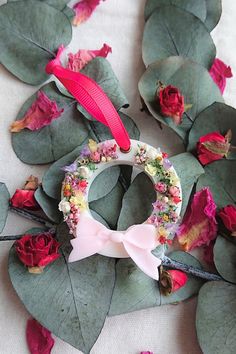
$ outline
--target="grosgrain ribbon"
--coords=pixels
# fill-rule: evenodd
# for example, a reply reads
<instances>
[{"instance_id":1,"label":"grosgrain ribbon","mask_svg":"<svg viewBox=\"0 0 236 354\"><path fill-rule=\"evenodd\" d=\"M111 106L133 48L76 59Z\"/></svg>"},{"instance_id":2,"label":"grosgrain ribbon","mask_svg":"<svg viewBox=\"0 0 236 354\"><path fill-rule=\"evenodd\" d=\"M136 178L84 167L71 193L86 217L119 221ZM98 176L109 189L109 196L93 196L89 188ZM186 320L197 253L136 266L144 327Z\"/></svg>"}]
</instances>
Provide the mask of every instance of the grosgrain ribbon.
<instances>
[{"instance_id":1,"label":"grosgrain ribbon","mask_svg":"<svg viewBox=\"0 0 236 354\"><path fill-rule=\"evenodd\" d=\"M159 279L158 268L161 264L161 260L153 255L151 251L156 248L158 244L155 226L148 224L133 225L125 231L113 231L108 229L99 222L93 219L84 213L82 213L76 230L77 237L71 240L71 242L73 249L69 256L68 262L78 261L100 252L107 244L109 242L118 243L122 243L125 249L128 254L142 271L152 278L157 280Z\"/></svg>"},{"instance_id":2,"label":"grosgrain ribbon","mask_svg":"<svg viewBox=\"0 0 236 354\"><path fill-rule=\"evenodd\" d=\"M57 53L56 58L52 60L47 64L46 69L47 74L52 74L58 78L58 79L68 91L86 110L92 117L109 127L114 138L122 150L127 151L130 149L130 138L115 108L110 100L100 86L95 81L83 74L78 72L74 72L63 67L60 62L60 56L65 47L60 46Z\"/></svg>"}]
</instances>

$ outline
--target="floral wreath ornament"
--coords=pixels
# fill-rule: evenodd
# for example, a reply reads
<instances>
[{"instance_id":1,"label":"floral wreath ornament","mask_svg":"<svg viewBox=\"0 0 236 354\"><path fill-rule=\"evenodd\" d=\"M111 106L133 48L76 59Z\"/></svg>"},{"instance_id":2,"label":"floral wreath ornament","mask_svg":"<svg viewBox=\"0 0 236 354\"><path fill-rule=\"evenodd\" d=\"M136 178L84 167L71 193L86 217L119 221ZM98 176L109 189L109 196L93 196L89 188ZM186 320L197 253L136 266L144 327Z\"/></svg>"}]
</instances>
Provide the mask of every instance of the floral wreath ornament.
<instances>
[{"instance_id":1,"label":"floral wreath ornament","mask_svg":"<svg viewBox=\"0 0 236 354\"><path fill-rule=\"evenodd\" d=\"M157 246L166 241L173 231L181 209L181 186L177 175L170 162L160 150L134 140L131 141L123 124L112 103L100 87L92 80L83 74L71 72L61 66L59 58L64 47L60 47L57 57L46 66L46 72L54 74L83 107L96 119L109 127L115 139L106 141L99 144L91 140L74 163L66 168L67 172L63 185L62 200L59 205L60 210L64 212L64 217L70 227L70 231L75 237L71 242L73 249L69 257L68 262L77 261L98 253L111 257L124 258L131 257L140 269L153 279L159 280L158 268L162 261L151 253ZM101 223L93 219L89 211L87 201L90 187L94 179L107 168L119 164L137 165L149 175L152 180L158 197L153 205L153 211L150 217L143 224L130 226L126 231L112 231ZM120 148L116 149L118 144Z\"/></svg>"}]
</instances>

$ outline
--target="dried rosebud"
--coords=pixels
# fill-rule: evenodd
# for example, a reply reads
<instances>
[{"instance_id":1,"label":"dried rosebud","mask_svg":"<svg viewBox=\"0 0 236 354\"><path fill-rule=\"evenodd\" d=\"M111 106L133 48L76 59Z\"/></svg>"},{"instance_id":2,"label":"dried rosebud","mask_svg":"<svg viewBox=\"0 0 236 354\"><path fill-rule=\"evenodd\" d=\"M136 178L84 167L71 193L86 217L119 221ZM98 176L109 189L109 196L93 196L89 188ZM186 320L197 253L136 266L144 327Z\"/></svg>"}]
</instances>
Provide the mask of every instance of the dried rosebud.
<instances>
[{"instance_id":1,"label":"dried rosebud","mask_svg":"<svg viewBox=\"0 0 236 354\"><path fill-rule=\"evenodd\" d=\"M46 232L37 235L25 234L21 239L16 241L14 246L17 254L21 262L25 265L29 267L29 271L33 273L40 273L43 269L46 266L50 263L56 260L60 255L58 251L60 244L55 240L50 232Z\"/></svg>"},{"instance_id":2,"label":"dried rosebud","mask_svg":"<svg viewBox=\"0 0 236 354\"><path fill-rule=\"evenodd\" d=\"M223 94L226 86L226 80L227 78L231 78L233 75L230 66L227 66L224 62L217 58L214 61L212 66L209 72L212 78L219 88L222 94Z\"/></svg>"},{"instance_id":3,"label":"dried rosebud","mask_svg":"<svg viewBox=\"0 0 236 354\"><path fill-rule=\"evenodd\" d=\"M191 202L188 206L182 222L177 232L177 237L179 243L185 251L189 251L193 249L202 245L209 245L210 241L215 240L217 233L217 224L215 216L216 216L216 206L209 188L203 188L195 194Z\"/></svg>"},{"instance_id":4,"label":"dried rosebud","mask_svg":"<svg viewBox=\"0 0 236 354\"><path fill-rule=\"evenodd\" d=\"M162 115L173 118L174 123L177 125L181 124L183 114L185 110L184 103L184 96L180 93L179 89L171 85L169 85L166 87L161 86L157 91L157 99L160 105L160 110Z\"/></svg>"},{"instance_id":5,"label":"dried rosebud","mask_svg":"<svg viewBox=\"0 0 236 354\"><path fill-rule=\"evenodd\" d=\"M230 231L232 236L236 236L236 207L233 205L228 205L220 210L218 214L221 219L223 222L225 227Z\"/></svg>"},{"instance_id":6,"label":"dried rosebud","mask_svg":"<svg viewBox=\"0 0 236 354\"><path fill-rule=\"evenodd\" d=\"M34 190L25 190L17 189L14 194L10 200L10 204L14 207L22 209L36 210L40 209L40 207L37 202L34 196L35 192Z\"/></svg>"},{"instance_id":7,"label":"dried rosebud","mask_svg":"<svg viewBox=\"0 0 236 354\"><path fill-rule=\"evenodd\" d=\"M38 187L39 185L38 178L32 175L30 176L29 176L25 184L23 189L26 190L31 190L35 191Z\"/></svg>"},{"instance_id":8,"label":"dried rosebud","mask_svg":"<svg viewBox=\"0 0 236 354\"><path fill-rule=\"evenodd\" d=\"M29 350L31 354L50 354L55 342L51 335L51 332L45 328L38 322L34 319L30 319L27 321L26 334L26 338Z\"/></svg>"},{"instance_id":9,"label":"dried rosebud","mask_svg":"<svg viewBox=\"0 0 236 354\"><path fill-rule=\"evenodd\" d=\"M162 268L160 275L160 289L162 294L166 296L169 295L183 287L186 283L188 279L187 275L183 272L178 270L163 270Z\"/></svg>"},{"instance_id":10,"label":"dried rosebud","mask_svg":"<svg viewBox=\"0 0 236 354\"><path fill-rule=\"evenodd\" d=\"M106 58L112 51L111 47L104 43L102 48L98 50L89 50L81 49L76 53L75 54L71 53L68 54L68 62L66 67L70 70L75 71L73 72L78 72L83 69L86 64L96 57L102 57Z\"/></svg>"},{"instance_id":11,"label":"dried rosebud","mask_svg":"<svg viewBox=\"0 0 236 354\"><path fill-rule=\"evenodd\" d=\"M63 113L63 109L59 110L56 101L52 101L43 91L39 91L37 95L37 99L33 102L31 106L27 111L23 118L12 123L9 131L17 133L26 128L33 131L41 128L48 125L55 119L59 117Z\"/></svg>"},{"instance_id":12,"label":"dried rosebud","mask_svg":"<svg viewBox=\"0 0 236 354\"><path fill-rule=\"evenodd\" d=\"M227 156L228 153L230 148L229 137L230 136L229 132L224 136L222 135L218 132L213 132L200 137L200 138L197 144L197 152L199 161L204 165L206 165L214 161L219 160Z\"/></svg>"}]
</instances>

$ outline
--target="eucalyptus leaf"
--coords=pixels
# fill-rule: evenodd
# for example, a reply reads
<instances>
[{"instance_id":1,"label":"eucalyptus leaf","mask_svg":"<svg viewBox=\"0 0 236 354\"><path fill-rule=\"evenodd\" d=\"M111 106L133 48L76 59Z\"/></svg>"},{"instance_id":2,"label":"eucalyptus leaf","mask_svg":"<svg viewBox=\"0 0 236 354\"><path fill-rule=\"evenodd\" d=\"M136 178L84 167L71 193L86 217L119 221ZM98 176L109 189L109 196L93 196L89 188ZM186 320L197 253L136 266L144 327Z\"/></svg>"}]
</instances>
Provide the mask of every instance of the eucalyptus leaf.
<instances>
[{"instance_id":1,"label":"eucalyptus leaf","mask_svg":"<svg viewBox=\"0 0 236 354\"><path fill-rule=\"evenodd\" d=\"M115 229L117 228L117 224L121 209L122 204L122 200L125 192L121 184L118 182L112 190L102 198L99 199L89 203L89 207L94 211L100 215L107 223L111 229Z\"/></svg>"},{"instance_id":2,"label":"eucalyptus leaf","mask_svg":"<svg viewBox=\"0 0 236 354\"><path fill-rule=\"evenodd\" d=\"M147 20L154 11L161 6L168 5L173 5L178 7L191 13L197 17L204 22L206 18L206 0L154 0L147 0L145 7L145 11L144 16L145 14L145 20Z\"/></svg>"},{"instance_id":3,"label":"eucalyptus leaf","mask_svg":"<svg viewBox=\"0 0 236 354\"><path fill-rule=\"evenodd\" d=\"M54 82L50 82L40 89L42 91L52 100L56 101L59 108L64 108L64 111L59 118L55 120L49 125L35 131L31 131L27 129L23 129L21 132L12 134L12 142L13 148L16 154L23 162L31 164L40 164L52 162L60 158L71 151L76 147L81 145L88 141L90 127L88 130L87 122L77 110L73 100L60 94ZM36 98L36 94L33 94L24 104L16 118L18 120L22 118L33 102Z\"/></svg>"},{"instance_id":4,"label":"eucalyptus leaf","mask_svg":"<svg viewBox=\"0 0 236 354\"><path fill-rule=\"evenodd\" d=\"M204 170L201 165L195 157L190 153L183 153L170 158L170 160L172 163L180 180L181 184L182 192L182 200L181 217L185 214L186 207L187 207L192 190L199 177L204 174Z\"/></svg>"},{"instance_id":5,"label":"eucalyptus leaf","mask_svg":"<svg viewBox=\"0 0 236 354\"><path fill-rule=\"evenodd\" d=\"M67 16L70 21L72 20L75 15L75 13L73 9L68 6L67 6L63 9L63 13Z\"/></svg>"},{"instance_id":6,"label":"eucalyptus leaf","mask_svg":"<svg viewBox=\"0 0 236 354\"><path fill-rule=\"evenodd\" d=\"M187 149L193 152L196 148L196 145L200 137L209 133L217 131L223 135L225 135L230 128L232 131L232 137L231 144L236 146L236 109L223 103L214 103L209 107L208 107L202 112L198 115L190 131L189 136L189 143ZM226 158L229 159L236 159L236 151L230 151Z\"/></svg>"},{"instance_id":7,"label":"eucalyptus leaf","mask_svg":"<svg viewBox=\"0 0 236 354\"><path fill-rule=\"evenodd\" d=\"M92 210L90 210L91 214L93 218L101 223L109 229L109 225L107 223L99 214Z\"/></svg>"},{"instance_id":8,"label":"eucalyptus leaf","mask_svg":"<svg viewBox=\"0 0 236 354\"><path fill-rule=\"evenodd\" d=\"M7 219L9 208L9 203L10 195L8 190L5 184L4 183L0 183L0 209L1 207L0 216L0 234L3 230Z\"/></svg>"},{"instance_id":9,"label":"eucalyptus leaf","mask_svg":"<svg viewBox=\"0 0 236 354\"><path fill-rule=\"evenodd\" d=\"M78 262L71 263L67 263L67 257L70 250L69 240L67 235L68 230L60 228L57 237L61 243L67 238L67 242L64 242L61 251L62 255L59 259L47 266L41 275L31 275L19 260L13 247L11 250L9 258L9 272L12 283L19 297L32 316L57 336L86 354L88 354L98 337L103 326L110 304L115 278L115 268L114 259L97 255L90 257Z\"/></svg>"},{"instance_id":10,"label":"eucalyptus leaf","mask_svg":"<svg viewBox=\"0 0 236 354\"><path fill-rule=\"evenodd\" d=\"M235 185L236 177L236 161L221 160L210 164L205 167L205 174L200 177L198 181L196 186L197 190L201 189L208 186L212 192L214 200L218 208L221 208L229 204L234 204L236 201L236 183Z\"/></svg>"},{"instance_id":11,"label":"eucalyptus leaf","mask_svg":"<svg viewBox=\"0 0 236 354\"><path fill-rule=\"evenodd\" d=\"M236 342L236 286L222 281L213 282L213 281L205 284L201 289L199 293L197 310L196 321L196 325L198 340L201 348L204 354L235 354Z\"/></svg>"},{"instance_id":12,"label":"eucalyptus leaf","mask_svg":"<svg viewBox=\"0 0 236 354\"><path fill-rule=\"evenodd\" d=\"M61 224L59 223L62 222L63 218L63 214L58 209L58 205L60 203L56 200L49 197L43 190L41 186L39 186L34 195L36 200L42 209L49 219L57 224Z\"/></svg>"},{"instance_id":13,"label":"eucalyptus leaf","mask_svg":"<svg viewBox=\"0 0 236 354\"><path fill-rule=\"evenodd\" d=\"M218 236L216 240L216 242L214 246L214 262L217 270L222 277L228 281L234 283L236 283L236 245L233 243L227 240L223 237L222 236Z\"/></svg>"},{"instance_id":14,"label":"eucalyptus leaf","mask_svg":"<svg viewBox=\"0 0 236 354\"><path fill-rule=\"evenodd\" d=\"M116 281L111 303L109 314L109 316L112 316L139 310L144 309L151 307L158 306L160 303L160 295L158 287L158 282L153 279L149 277L140 270L130 258L126 259L121 259L117 262L116 267Z\"/></svg>"},{"instance_id":15,"label":"eucalyptus leaf","mask_svg":"<svg viewBox=\"0 0 236 354\"><path fill-rule=\"evenodd\" d=\"M205 26L201 20L190 13L175 6L162 6L154 11L146 23L144 30L142 49L143 60L146 66L158 60L164 59L170 56L180 56L188 58L202 65L208 69L210 69L215 58L216 50L213 40Z\"/></svg>"},{"instance_id":16,"label":"eucalyptus leaf","mask_svg":"<svg viewBox=\"0 0 236 354\"><path fill-rule=\"evenodd\" d=\"M32 0L21 0L23 1L9 2L0 7L0 21L1 25L0 46L0 62L14 75L24 82L34 85L37 85L45 81L48 77L45 71L45 67L49 60L53 59L58 48L62 43L66 46L70 43L72 35L72 28L67 16L60 11L51 6L49 6L44 2Z\"/></svg>"},{"instance_id":17,"label":"eucalyptus leaf","mask_svg":"<svg viewBox=\"0 0 236 354\"><path fill-rule=\"evenodd\" d=\"M200 279L190 275L188 275L188 280L185 286L184 286L177 291L168 296L161 296L161 305L183 301L197 294L203 283L204 282ZM178 251L169 254L168 256L172 259L194 267L200 269L202 269L201 263L194 257L190 254L186 252Z\"/></svg>"},{"instance_id":18,"label":"eucalyptus leaf","mask_svg":"<svg viewBox=\"0 0 236 354\"><path fill-rule=\"evenodd\" d=\"M125 230L132 225L136 224L140 224L144 222L151 214L153 209L152 204L156 198L156 193L153 187L153 183L149 177L144 173L139 173L131 184L128 190L124 195L122 202L122 206L118 222L117 228L120 230Z\"/></svg>"},{"instance_id":19,"label":"eucalyptus leaf","mask_svg":"<svg viewBox=\"0 0 236 354\"><path fill-rule=\"evenodd\" d=\"M206 17L205 24L209 31L211 31L215 28L219 21L222 13L222 1L220 0L206 0L206 5L207 13Z\"/></svg>"},{"instance_id":20,"label":"eucalyptus leaf","mask_svg":"<svg viewBox=\"0 0 236 354\"><path fill-rule=\"evenodd\" d=\"M188 133L196 117L202 111L207 107L216 101L220 102L224 101L219 89L212 79L207 70L198 64L186 59L179 57L170 57L170 58L156 62L150 65L146 70L139 82L139 92L151 114L159 121L173 129L184 141L186 144ZM171 118L161 116L159 107L156 98L157 82L160 81L166 85L172 85L178 87L185 99L185 103L192 104L192 107L183 116L183 122L179 125L175 125Z\"/></svg>"},{"instance_id":21,"label":"eucalyptus leaf","mask_svg":"<svg viewBox=\"0 0 236 354\"><path fill-rule=\"evenodd\" d=\"M111 316L156 306L179 302L191 297L197 293L202 285L202 281L191 276L188 276L188 280L185 286L168 296L161 295L159 289L158 282L149 277L140 270L131 259L120 259L116 265L116 281L111 303L109 314ZM201 269L201 264L195 257L185 252L178 251L170 254L169 256L173 259L195 267Z\"/></svg>"},{"instance_id":22,"label":"eucalyptus leaf","mask_svg":"<svg viewBox=\"0 0 236 354\"><path fill-rule=\"evenodd\" d=\"M36 1L40 1L47 4L48 5L49 5L61 11L62 11L70 0L38 0ZM21 1L23 0L8 0L8 2L12 2Z\"/></svg>"}]
</instances>

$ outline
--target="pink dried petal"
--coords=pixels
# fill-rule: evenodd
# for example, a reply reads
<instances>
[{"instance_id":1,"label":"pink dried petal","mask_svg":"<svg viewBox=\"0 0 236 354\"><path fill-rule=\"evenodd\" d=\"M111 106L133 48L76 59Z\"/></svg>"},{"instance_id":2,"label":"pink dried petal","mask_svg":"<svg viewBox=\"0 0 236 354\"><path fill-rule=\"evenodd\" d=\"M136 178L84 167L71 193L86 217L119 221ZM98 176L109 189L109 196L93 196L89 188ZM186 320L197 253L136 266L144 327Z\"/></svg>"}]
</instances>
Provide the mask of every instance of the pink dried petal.
<instances>
[{"instance_id":1,"label":"pink dried petal","mask_svg":"<svg viewBox=\"0 0 236 354\"><path fill-rule=\"evenodd\" d=\"M215 218L216 214L216 206L209 188L204 188L195 194L191 203L188 207L181 224L177 233L178 240L180 244L185 251L191 250L202 245L209 245L210 241L216 239L217 229L217 223Z\"/></svg>"},{"instance_id":2,"label":"pink dried petal","mask_svg":"<svg viewBox=\"0 0 236 354\"><path fill-rule=\"evenodd\" d=\"M41 128L48 125L55 119L59 117L63 111L63 109L59 110L56 102L49 99L47 95L43 91L39 91L37 95L37 99L36 99L28 110L23 118L12 123L10 130L12 132L19 132L25 128L29 129L33 131Z\"/></svg>"},{"instance_id":3,"label":"pink dried petal","mask_svg":"<svg viewBox=\"0 0 236 354\"><path fill-rule=\"evenodd\" d=\"M45 328L39 323L34 319L29 319L27 323L26 332L26 337L29 350L31 354L50 354L55 342L51 335L51 332Z\"/></svg>"},{"instance_id":4,"label":"pink dried petal","mask_svg":"<svg viewBox=\"0 0 236 354\"><path fill-rule=\"evenodd\" d=\"M103 44L102 48L98 50L90 50L80 49L76 54L70 53L68 54L68 58L67 69L77 72L79 72L87 63L93 59L98 56L106 58L108 54L112 52L112 48L107 45L108 44Z\"/></svg>"},{"instance_id":5,"label":"pink dried petal","mask_svg":"<svg viewBox=\"0 0 236 354\"><path fill-rule=\"evenodd\" d=\"M93 12L100 3L101 0L81 0L74 5L73 8L75 12L75 16L73 20L73 25L77 26L78 25L84 22L91 16Z\"/></svg>"},{"instance_id":6,"label":"pink dried petal","mask_svg":"<svg viewBox=\"0 0 236 354\"><path fill-rule=\"evenodd\" d=\"M177 270L169 270L167 271L171 277L172 283L172 292L174 292L178 290L183 287L187 283L188 279L188 277L184 272Z\"/></svg>"},{"instance_id":7,"label":"pink dried petal","mask_svg":"<svg viewBox=\"0 0 236 354\"><path fill-rule=\"evenodd\" d=\"M228 66L221 60L217 58L214 61L212 66L209 72L212 78L219 88L222 94L223 94L226 86L226 78L231 78L233 75L230 66Z\"/></svg>"},{"instance_id":8,"label":"pink dried petal","mask_svg":"<svg viewBox=\"0 0 236 354\"><path fill-rule=\"evenodd\" d=\"M153 354L153 352L147 351L143 352L143 351L139 354Z\"/></svg>"}]
</instances>

